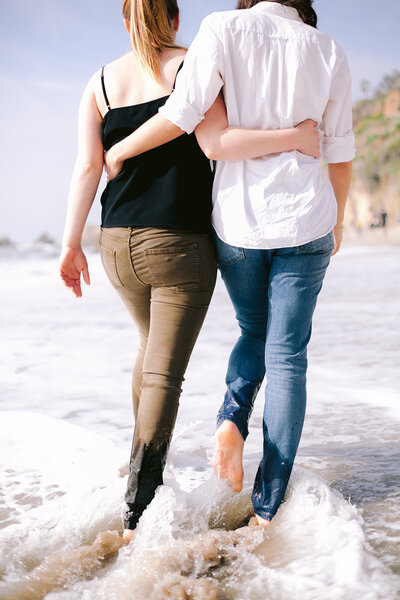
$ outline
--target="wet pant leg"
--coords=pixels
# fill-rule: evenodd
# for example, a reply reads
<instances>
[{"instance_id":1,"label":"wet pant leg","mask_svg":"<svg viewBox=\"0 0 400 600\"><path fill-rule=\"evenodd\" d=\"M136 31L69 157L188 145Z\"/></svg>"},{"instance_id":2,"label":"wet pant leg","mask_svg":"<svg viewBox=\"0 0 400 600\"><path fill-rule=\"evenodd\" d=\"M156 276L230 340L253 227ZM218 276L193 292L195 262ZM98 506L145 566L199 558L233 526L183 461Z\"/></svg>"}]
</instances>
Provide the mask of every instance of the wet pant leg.
<instances>
[{"instance_id":1,"label":"wet pant leg","mask_svg":"<svg viewBox=\"0 0 400 600\"><path fill-rule=\"evenodd\" d=\"M125 246L115 257L111 267L117 266L120 284L117 290L135 321L140 333L141 345L134 372L134 393L139 388L136 422L131 451L130 470L125 498L127 505L124 523L126 528L134 529L141 515L153 498L157 487L162 484L162 475L170 441L176 418L184 375L191 353L208 309L216 279L216 263L214 246L209 236L184 232L151 228L131 229L128 242L129 258L127 262Z\"/></svg>"}]
</instances>

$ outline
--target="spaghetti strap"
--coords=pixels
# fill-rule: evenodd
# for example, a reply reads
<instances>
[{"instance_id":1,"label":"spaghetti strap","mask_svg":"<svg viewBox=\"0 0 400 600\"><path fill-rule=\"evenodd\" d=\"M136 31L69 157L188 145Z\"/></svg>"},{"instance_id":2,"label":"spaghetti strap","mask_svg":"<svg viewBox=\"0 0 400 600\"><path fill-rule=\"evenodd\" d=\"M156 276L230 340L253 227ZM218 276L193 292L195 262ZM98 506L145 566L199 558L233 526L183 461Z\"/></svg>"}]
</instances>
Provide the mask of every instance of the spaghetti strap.
<instances>
[{"instance_id":1,"label":"spaghetti strap","mask_svg":"<svg viewBox=\"0 0 400 600\"><path fill-rule=\"evenodd\" d=\"M172 89L174 90L175 89L176 81L178 75L184 64L184 61L182 61L177 71L174 82L173 87Z\"/></svg>"},{"instance_id":2,"label":"spaghetti strap","mask_svg":"<svg viewBox=\"0 0 400 600\"><path fill-rule=\"evenodd\" d=\"M104 98L108 109L110 110L111 109L106 91L104 80L104 67L103 65L101 72L101 81Z\"/></svg>"}]
</instances>

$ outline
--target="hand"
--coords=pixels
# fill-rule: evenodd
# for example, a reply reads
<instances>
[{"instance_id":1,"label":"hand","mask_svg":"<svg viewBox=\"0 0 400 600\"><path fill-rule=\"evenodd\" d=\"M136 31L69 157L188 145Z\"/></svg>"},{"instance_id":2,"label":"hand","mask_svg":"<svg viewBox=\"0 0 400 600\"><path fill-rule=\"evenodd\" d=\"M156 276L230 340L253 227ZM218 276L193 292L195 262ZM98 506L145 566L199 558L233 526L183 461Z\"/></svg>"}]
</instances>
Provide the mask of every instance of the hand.
<instances>
[{"instance_id":1,"label":"hand","mask_svg":"<svg viewBox=\"0 0 400 600\"><path fill-rule=\"evenodd\" d=\"M66 287L70 288L77 298L82 297L81 282L80 277L81 273L86 284L90 286L90 280L87 261L81 247L75 248L66 245L63 249L60 256L59 269L60 275Z\"/></svg>"},{"instance_id":2,"label":"hand","mask_svg":"<svg viewBox=\"0 0 400 600\"><path fill-rule=\"evenodd\" d=\"M296 126L296 129L298 129L300 134L300 140L297 149L300 152L315 158L320 158L320 136L319 131L315 128L317 127L317 123L311 119L307 119Z\"/></svg>"},{"instance_id":3,"label":"hand","mask_svg":"<svg viewBox=\"0 0 400 600\"><path fill-rule=\"evenodd\" d=\"M341 246L343 235L343 225L341 225L337 224L334 229L333 231L334 235L334 248L332 252L331 256L333 256L339 252Z\"/></svg>"},{"instance_id":4,"label":"hand","mask_svg":"<svg viewBox=\"0 0 400 600\"><path fill-rule=\"evenodd\" d=\"M116 177L122 170L123 162L117 155L116 144L110 148L110 150L104 153L104 163L108 181L110 181Z\"/></svg>"}]
</instances>

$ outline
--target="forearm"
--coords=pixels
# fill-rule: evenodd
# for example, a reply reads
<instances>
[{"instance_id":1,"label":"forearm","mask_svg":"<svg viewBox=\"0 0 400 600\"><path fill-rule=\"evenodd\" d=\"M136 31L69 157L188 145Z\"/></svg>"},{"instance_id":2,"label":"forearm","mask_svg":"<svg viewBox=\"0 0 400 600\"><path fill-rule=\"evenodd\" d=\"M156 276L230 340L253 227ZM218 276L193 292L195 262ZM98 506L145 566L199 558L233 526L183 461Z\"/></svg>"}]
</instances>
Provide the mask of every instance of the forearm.
<instances>
[{"instance_id":1,"label":"forearm","mask_svg":"<svg viewBox=\"0 0 400 600\"><path fill-rule=\"evenodd\" d=\"M203 145L202 143L202 148L209 159L220 161L233 161L251 159L270 154L291 151L297 149L299 141L299 131L294 128L288 129L262 131L264 130L250 130L234 127L228 127L220 132L216 131L214 135L209 137Z\"/></svg>"},{"instance_id":2,"label":"forearm","mask_svg":"<svg viewBox=\"0 0 400 600\"><path fill-rule=\"evenodd\" d=\"M343 224L345 209L350 189L352 174L352 161L340 163L332 163L328 164L328 168L329 178L333 188L337 203L338 210L337 219L337 225L342 226Z\"/></svg>"},{"instance_id":3,"label":"forearm","mask_svg":"<svg viewBox=\"0 0 400 600\"><path fill-rule=\"evenodd\" d=\"M78 247L81 245L81 240L85 224L96 194L102 173L102 164L86 167L78 162L75 166L70 186L68 201L68 206L63 238L63 246Z\"/></svg>"},{"instance_id":4,"label":"forearm","mask_svg":"<svg viewBox=\"0 0 400 600\"><path fill-rule=\"evenodd\" d=\"M122 162L128 159L148 151L173 140L184 134L185 132L159 114L157 114L146 122L134 132L115 145L110 149L109 154L113 153L113 159Z\"/></svg>"}]
</instances>

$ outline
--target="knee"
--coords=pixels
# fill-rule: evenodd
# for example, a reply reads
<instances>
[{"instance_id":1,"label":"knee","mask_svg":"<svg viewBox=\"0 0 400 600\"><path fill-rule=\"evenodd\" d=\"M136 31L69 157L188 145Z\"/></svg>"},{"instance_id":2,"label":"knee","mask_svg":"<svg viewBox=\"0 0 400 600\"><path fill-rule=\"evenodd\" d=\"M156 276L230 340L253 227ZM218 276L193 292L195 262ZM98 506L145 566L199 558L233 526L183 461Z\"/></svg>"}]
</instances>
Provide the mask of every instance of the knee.
<instances>
[{"instance_id":1,"label":"knee","mask_svg":"<svg viewBox=\"0 0 400 600\"><path fill-rule=\"evenodd\" d=\"M266 355L266 364L267 378L283 372L288 376L293 377L305 377L307 366L307 348L302 348L296 351L291 348L281 347L275 347L273 348L268 348Z\"/></svg>"},{"instance_id":2,"label":"knee","mask_svg":"<svg viewBox=\"0 0 400 600\"><path fill-rule=\"evenodd\" d=\"M242 315L239 319L237 316L242 338L243 337L257 341L261 341L265 343L267 328L267 322L264 318L255 320L251 319L244 319Z\"/></svg>"},{"instance_id":3,"label":"knee","mask_svg":"<svg viewBox=\"0 0 400 600\"><path fill-rule=\"evenodd\" d=\"M164 390L170 393L175 393L179 395L182 391L181 387L183 379L183 377L174 377L170 375L167 375L160 373L142 372L142 382L141 387L143 391L144 388L158 390L156 389Z\"/></svg>"}]
</instances>

